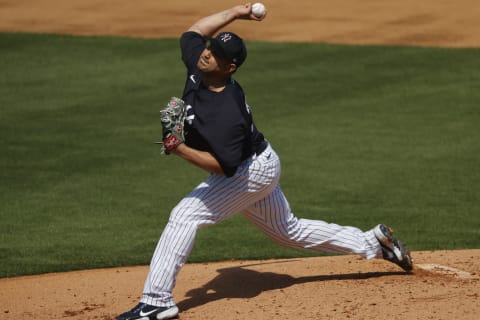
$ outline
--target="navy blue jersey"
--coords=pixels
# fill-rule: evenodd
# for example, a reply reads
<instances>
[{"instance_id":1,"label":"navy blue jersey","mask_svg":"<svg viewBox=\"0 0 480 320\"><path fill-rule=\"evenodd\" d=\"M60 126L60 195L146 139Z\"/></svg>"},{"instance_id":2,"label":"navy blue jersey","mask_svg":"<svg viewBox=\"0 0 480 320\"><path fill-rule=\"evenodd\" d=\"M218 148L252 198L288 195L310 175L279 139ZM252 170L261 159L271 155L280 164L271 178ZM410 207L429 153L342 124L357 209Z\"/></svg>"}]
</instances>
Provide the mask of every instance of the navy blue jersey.
<instances>
[{"instance_id":1,"label":"navy blue jersey","mask_svg":"<svg viewBox=\"0 0 480 320\"><path fill-rule=\"evenodd\" d=\"M243 88L231 78L222 92L214 92L207 89L202 83L201 74L197 67L197 63L205 46L206 40L196 32L187 32L182 35L180 42L183 60L187 68L187 77L182 98L187 106L187 116L185 128L185 142L188 146L198 150L210 152L217 159L227 177L233 176L240 163L265 147L264 137L255 127L250 110L246 102Z\"/></svg>"}]
</instances>

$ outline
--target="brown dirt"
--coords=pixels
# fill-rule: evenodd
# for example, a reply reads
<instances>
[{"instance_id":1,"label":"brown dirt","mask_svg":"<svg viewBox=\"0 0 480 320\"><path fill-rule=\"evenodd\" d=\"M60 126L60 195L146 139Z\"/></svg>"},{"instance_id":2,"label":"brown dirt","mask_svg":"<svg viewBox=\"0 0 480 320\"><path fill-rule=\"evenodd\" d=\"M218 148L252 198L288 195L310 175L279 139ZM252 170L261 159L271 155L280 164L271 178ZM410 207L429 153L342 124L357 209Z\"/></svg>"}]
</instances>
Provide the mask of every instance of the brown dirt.
<instances>
[{"instance_id":1,"label":"brown dirt","mask_svg":"<svg viewBox=\"0 0 480 320\"><path fill-rule=\"evenodd\" d=\"M397 267L382 260L366 261L354 256L341 256L283 260L241 261L201 264L187 264L180 274L175 291L175 296L182 312L181 319L189 320L222 319L266 319L270 318L297 319L477 319L480 312L480 250L460 250L456 251L413 252L413 257L418 267L412 275L402 274ZM269 11L267 19L260 24L242 21L237 22L229 29L240 32L247 40L298 41L362 44L388 44L457 47L480 47L480 7L477 0L406 0L402 1L380 0L345 0L332 2L311 0L264 0ZM197 18L238 3L235 1L216 0L204 1L144 0L137 2L122 0L35 0L0 0L0 32L40 32L88 35L116 35L140 37L176 37ZM0 279L0 319L110 319L137 303L148 267L132 267L49 274L14 278Z\"/></svg>"},{"instance_id":2,"label":"brown dirt","mask_svg":"<svg viewBox=\"0 0 480 320\"><path fill-rule=\"evenodd\" d=\"M247 39L278 41L304 41L367 44L409 44L431 46L464 47L480 47L480 7L477 0L361 0L322 1L316 0L263 0L269 12L267 19L259 24L245 21L239 21L229 27L233 32L237 30ZM65 33L88 35L100 34L107 35L123 35L139 37L176 37L197 19L205 15L241 2L229 0L210 0L206 1L192 0L142 0L138 1L124 0L0 0L0 31L23 31Z\"/></svg>"},{"instance_id":3,"label":"brown dirt","mask_svg":"<svg viewBox=\"0 0 480 320\"><path fill-rule=\"evenodd\" d=\"M187 264L180 273L174 293L181 311L181 320L214 320L273 319L378 319L477 319L480 311L480 250L460 250L455 251L414 252L413 257L417 265L436 264L438 270L428 271L417 268L413 274L404 274L398 267L383 260L366 261L355 256L342 256L279 260L251 261L234 261L217 263ZM0 318L5 320L16 319L113 319L114 316L137 303L148 271L147 266L125 268L103 269L13 278L0 279ZM440 266L458 269L464 272L442 271Z\"/></svg>"}]
</instances>

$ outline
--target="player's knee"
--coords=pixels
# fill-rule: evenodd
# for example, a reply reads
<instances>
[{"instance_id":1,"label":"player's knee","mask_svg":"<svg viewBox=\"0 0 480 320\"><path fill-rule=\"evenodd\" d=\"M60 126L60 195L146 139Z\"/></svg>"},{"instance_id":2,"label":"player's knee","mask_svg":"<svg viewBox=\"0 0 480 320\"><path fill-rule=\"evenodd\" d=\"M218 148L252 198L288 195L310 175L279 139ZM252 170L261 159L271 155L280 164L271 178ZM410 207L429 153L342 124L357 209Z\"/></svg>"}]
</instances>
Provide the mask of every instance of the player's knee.
<instances>
[{"instance_id":1,"label":"player's knee","mask_svg":"<svg viewBox=\"0 0 480 320\"><path fill-rule=\"evenodd\" d=\"M186 222L192 220L192 211L185 208L179 205L175 206L170 213L170 219L168 219L172 222Z\"/></svg>"},{"instance_id":2,"label":"player's knee","mask_svg":"<svg viewBox=\"0 0 480 320\"><path fill-rule=\"evenodd\" d=\"M209 216L205 214L202 210L197 210L190 208L186 208L182 206L178 205L171 211L169 221L172 223L185 225L186 224L194 226L198 228L203 226L215 223L214 221L210 221Z\"/></svg>"}]
</instances>

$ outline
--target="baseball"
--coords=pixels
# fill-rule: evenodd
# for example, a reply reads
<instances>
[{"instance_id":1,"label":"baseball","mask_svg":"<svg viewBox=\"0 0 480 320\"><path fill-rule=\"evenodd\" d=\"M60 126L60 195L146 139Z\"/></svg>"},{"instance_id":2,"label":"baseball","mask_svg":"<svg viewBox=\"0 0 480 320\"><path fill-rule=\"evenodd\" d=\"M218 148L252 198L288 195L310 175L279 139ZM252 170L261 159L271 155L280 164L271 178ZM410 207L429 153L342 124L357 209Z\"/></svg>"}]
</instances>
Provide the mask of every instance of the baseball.
<instances>
[{"instance_id":1,"label":"baseball","mask_svg":"<svg viewBox=\"0 0 480 320\"><path fill-rule=\"evenodd\" d=\"M264 5L265 4L259 3L254 3L252 6L252 12L254 16L258 17L258 18L263 16L265 13L266 9Z\"/></svg>"}]
</instances>

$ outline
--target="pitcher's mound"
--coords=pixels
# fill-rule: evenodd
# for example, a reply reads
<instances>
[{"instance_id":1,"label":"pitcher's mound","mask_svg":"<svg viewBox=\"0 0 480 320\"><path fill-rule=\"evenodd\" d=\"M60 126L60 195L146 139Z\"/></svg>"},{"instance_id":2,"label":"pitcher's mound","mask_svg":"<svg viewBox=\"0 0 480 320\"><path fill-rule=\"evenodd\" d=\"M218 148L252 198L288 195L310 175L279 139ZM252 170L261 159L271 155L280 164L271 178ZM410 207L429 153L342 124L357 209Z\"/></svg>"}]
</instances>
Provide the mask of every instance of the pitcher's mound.
<instances>
[{"instance_id":1,"label":"pitcher's mound","mask_svg":"<svg viewBox=\"0 0 480 320\"><path fill-rule=\"evenodd\" d=\"M175 294L182 320L279 319L407 319L476 319L480 313L480 250L461 250L457 251L413 252L414 261L419 267L411 274L406 274L398 267L383 260L364 260L354 256L336 256L281 260L243 261L197 264L187 264L182 270L178 279ZM111 319L137 304L148 270L146 266L83 271L4 279L0 279L1 319L9 320L28 319L42 320L61 319Z\"/></svg>"}]
</instances>

